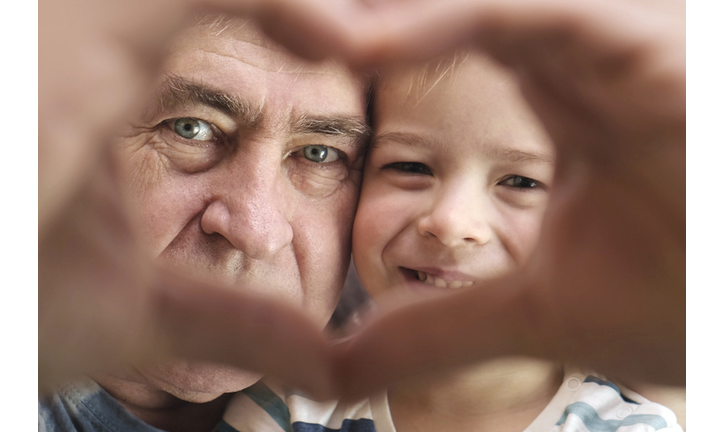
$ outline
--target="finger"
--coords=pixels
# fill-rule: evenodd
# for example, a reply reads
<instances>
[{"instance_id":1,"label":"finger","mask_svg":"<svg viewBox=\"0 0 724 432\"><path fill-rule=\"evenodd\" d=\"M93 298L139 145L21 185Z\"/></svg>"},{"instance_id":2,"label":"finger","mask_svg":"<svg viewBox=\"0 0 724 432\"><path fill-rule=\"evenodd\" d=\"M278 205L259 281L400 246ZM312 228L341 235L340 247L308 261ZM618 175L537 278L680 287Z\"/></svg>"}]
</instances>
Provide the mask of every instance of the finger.
<instances>
[{"instance_id":1,"label":"finger","mask_svg":"<svg viewBox=\"0 0 724 432\"><path fill-rule=\"evenodd\" d=\"M377 64L405 60L425 60L466 43L485 50L499 61L514 68L520 77L526 97L559 147L584 147L594 157L599 158L601 145L586 145L593 135L628 152L633 146L649 151L653 143L676 140L681 151L685 129L685 28L678 2L663 2L655 7L646 2L548 1L528 0L506 1L459 0L447 2L422 1L393 3L376 9L355 25L355 31L360 35L356 45L359 49L352 61L358 64Z\"/></svg>"},{"instance_id":2,"label":"finger","mask_svg":"<svg viewBox=\"0 0 724 432\"><path fill-rule=\"evenodd\" d=\"M294 53L308 59L315 60L344 53L356 52L354 35L349 24L360 17L364 10L358 1L351 0L331 1L323 0L272 0L239 2L238 0L191 0L191 3L199 7L217 12L223 12L233 15L241 15L252 17L261 26L265 33Z\"/></svg>"},{"instance_id":3,"label":"finger","mask_svg":"<svg viewBox=\"0 0 724 432\"><path fill-rule=\"evenodd\" d=\"M318 327L297 308L279 301L261 296L190 280L177 275L166 273L161 284L154 291L154 323L155 335L150 341L154 346L151 352L169 353L174 356L229 364L240 368L272 375L318 398L326 398L333 393L331 377L331 364L326 340Z\"/></svg>"},{"instance_id":4,"label":"finger","mask_svg":"<svg viewBox=\"0 0 724 432\"><path fill-rule=\"evenodd\" d=\"M672 36L666 34L668 21L663 22L651 7L628 1L613 1L609 2L558 0L554 1L531 0L459 0L447 2L425 1L391 2L367 10L352 25L365 49L356 54L365 56L355 60L365 63L383 63L398 60L427 60L466 42L473 42L489 50L502 61L517 61L517 49L510 50L512 41L538 46L540 36L552 36L563 42L579 41L606 52L616 53L630 49L643 41L664 36L668 41Z\"/></svg>"},{"instance_id":5,"label":"finger","mask_svg":"<svg viewBox=\"0 0 724 432\"><path fill-rule=\"evenodd\" d=\"M427 373L465 365L502 355L513 354L542 354L543 339L537 335L544 333L536 308L526 302L526 288L520 273L519 274L463 291L387 310L367 325L344 345L336 347L336 374L344 396L353 399L368 395L395 382Z\"/></svg>"},{"instance_id":6,"label":"finger","mask_svg":"<svg viewBox=\"0 0 724 432\"><path fill-rule=\"evenodd\" d=\"M121 198L109 174L111 170L107 164L94 167L97 174L86 178L84 187L75 194L66 211L49 226L38 245L39 270L38 275L38 339L38 380L42 392L84 373L94 372L100 368L112 367L120 363L117 353L129 350L129 335L142 331L142 324L147 313L147 304L143 289L147 283L148 267L135 246L133 233L125 217Z\"/></svg>"}]
</instances>

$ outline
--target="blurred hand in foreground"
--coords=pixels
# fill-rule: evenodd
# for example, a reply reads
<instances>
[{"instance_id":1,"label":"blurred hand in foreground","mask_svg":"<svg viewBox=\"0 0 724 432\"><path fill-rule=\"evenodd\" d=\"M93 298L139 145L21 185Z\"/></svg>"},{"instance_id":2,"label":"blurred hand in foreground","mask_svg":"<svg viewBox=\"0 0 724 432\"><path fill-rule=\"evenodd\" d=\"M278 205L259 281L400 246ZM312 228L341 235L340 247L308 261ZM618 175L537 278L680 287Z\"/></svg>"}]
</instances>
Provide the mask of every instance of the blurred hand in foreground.
<instances>
[{"instance_id":1,"label":"blurred hand in foreground","mask_svg":"<svg viewBox=\"0 0 724 432\"><path fill-rule=\"evenodd\" d=\"M133 215L122 205L103 145L124 117L139 105L152 84L169 38L187 23L190 12L203 8L249 14L259 19L270 34L303 56L340 55L357 66L374 67L402 59L424 60L461 44L475 44L518 72L526 95L558 146L557 176L539 246L526 267L509 277L439 300L398 308L379 317L337 354L335 368L341 390L348 396L360 395L412 375L507 354L524 354L580 361L607 373L672 384L684 383L685 345L685 44L683 3L564 1L411 1L358 5L322 1L218 2L43 3L40 10L39 147L39 377L41 390L83 372L139 359L151 362L170 354L222 361L272 374L318 395L329 395L332 364L323 338L302 314L278 303L188 279L157 269L140 257L129 222Z\"/></svg>"}]
</instances>

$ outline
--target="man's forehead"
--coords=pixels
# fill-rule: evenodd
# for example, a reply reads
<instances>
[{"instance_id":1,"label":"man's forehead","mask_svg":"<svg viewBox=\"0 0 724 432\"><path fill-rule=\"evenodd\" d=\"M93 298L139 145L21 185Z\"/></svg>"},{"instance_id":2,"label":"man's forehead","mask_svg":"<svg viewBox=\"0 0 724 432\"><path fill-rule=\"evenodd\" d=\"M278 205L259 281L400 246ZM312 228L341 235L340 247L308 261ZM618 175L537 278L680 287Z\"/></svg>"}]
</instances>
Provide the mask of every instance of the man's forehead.
<instances>
[{"instance_id":1,"label":"man's forehead","mask_svg":"<svg viewBox=\"0 0 724 432\"><path fill-rule=\"evenodd\" d=\"M367 78L351 74L347 68L332 61L322 63L305 61L288 52L266 36L250 21L224 18L198 22L195 26L187 30L175 43L165 66L165 80L161 83L161 97L156 106L171 106L204 105L218 109L222 104L226 113L255 113L253 118L284 125L301 117L329 116L358 117L364 122L365 115Z\"/></svg>"},{"instance_id":2,"label":"man's forehead","mask_svg":"<svg viewBox=\"0 0 724 432\"><path fill-rule=\"evenodd\" d=\"M201 19L197 24L182 35L177 42L174 52L177 56L189 51L199 50L233 58L265 71L284 74L330 74L337 75L349 73L348 69L340 64L330 60L319 62L313 62L302 59L293 54L264 34L255 22L251 20L218 16Z\"/></svg>"}]
</instances>

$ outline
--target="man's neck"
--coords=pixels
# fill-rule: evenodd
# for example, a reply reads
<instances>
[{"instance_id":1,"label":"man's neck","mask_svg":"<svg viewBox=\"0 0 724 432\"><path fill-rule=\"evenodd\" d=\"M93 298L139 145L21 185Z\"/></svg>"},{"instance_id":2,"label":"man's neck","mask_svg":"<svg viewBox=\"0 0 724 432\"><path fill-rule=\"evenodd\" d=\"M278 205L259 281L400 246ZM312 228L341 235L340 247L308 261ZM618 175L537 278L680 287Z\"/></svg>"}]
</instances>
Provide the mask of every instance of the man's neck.
<instances>
[{"instance_id":1,"label":"man's neck","mask_svg":"<svg viewBox=\"0 0 724 432\"><path fill-rule=\"evenodd\" d=\"M154 386L139 374L129 372L125 374L105 375L93 378L97 383L120 403L130 413L148 425L170 432L209 432L213 430L221 419L227 404L233 394L224 394L206 403L193 403L182 400Z\"/></svg>"},{"instance_id":2,"label":"man's neck","mask_svg":"<svg viewBox=\"0 0 724 432\"><path fill-rule=\"evenodd\" d=\"M536 360L507 358L489 362L462 370L409 384L389 388L388 393L391 413L398 432L438 430L490 430L500 431L525 429L540 413L555 395L563 379L562 366Z\"/></svg>"}]
</instances>

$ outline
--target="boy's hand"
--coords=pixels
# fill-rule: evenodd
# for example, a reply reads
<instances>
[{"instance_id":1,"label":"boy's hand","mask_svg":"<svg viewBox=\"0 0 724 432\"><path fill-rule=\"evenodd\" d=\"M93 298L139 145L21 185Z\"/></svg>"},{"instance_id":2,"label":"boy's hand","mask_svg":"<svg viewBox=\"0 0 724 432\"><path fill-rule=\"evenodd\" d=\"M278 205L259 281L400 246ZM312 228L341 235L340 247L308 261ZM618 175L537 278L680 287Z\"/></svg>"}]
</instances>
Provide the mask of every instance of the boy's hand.
<instances>
[{"instance_id":1,"label":"boy's hand","mask_svg":"<svg viewBox=\"0 0 724 432\"><path fill-rule=\"evenodd\" d=\"M378 64L394 59L423 59L462 43L475 44L518 72L524 93L550 133L558 149L556 178L538 246L526 266L513 275L435 300L394 308L375 319L339 352L338 375L346 396L361 396L403 378L430 371L467 364L500 355L527 355L578 362L616 376L683 386L685 379L685 135L686 129L684 3L658 3L622 1L463 0L440 2L398 2L378 7L384 24L378 33L371 32L366 47L353 61Z\"/></svg>"}]
</instances>

